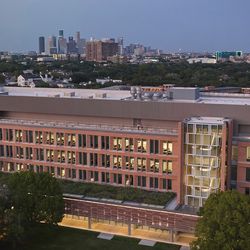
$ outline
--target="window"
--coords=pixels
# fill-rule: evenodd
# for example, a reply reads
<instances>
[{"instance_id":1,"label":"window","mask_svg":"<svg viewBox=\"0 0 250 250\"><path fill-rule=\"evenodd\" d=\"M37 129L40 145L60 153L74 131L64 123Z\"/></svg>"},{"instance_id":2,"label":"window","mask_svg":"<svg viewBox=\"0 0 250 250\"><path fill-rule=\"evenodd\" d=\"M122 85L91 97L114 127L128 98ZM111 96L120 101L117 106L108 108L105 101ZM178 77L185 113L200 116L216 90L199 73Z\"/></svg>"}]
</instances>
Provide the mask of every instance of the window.
<instances>
[{"instance_id":1,"label":"window","mask_svg":"<svg viewBox=\"0 0 250 250\"><path fill-rule=\"evenodd\" d=\"M96 136L90 135L89 138L90 144L90 148L98 148L98 136Z\"/></svg>"},{"instance_id":2,"label":"window","mask_svg":"<svg viewBox=\"0 0 250 250\"><path fill-rule=\"evenodd\" d=\"M13 157L13 151L12 146L8 146L7 144L6 149L6 157Z\"/></svg>"},{"instance_id":3,"label":"window","mask_svg":"<svg viewBox=\"0 0 250 250\"><path fill-rule=\"evenodd\" d=\"M60 150L58 151L57 152L57 162L61 163L65 163L65 157L66 159L65 151Z\"/></svg>"},{"instance_id":4,"label":"window","mask_svg":"<svg viewBox=\"0 0 250 250\"><path fill-rule=\"evenodd\" d=\"M79 170L79 179L82 180L86 180L86 170Z\"/></svg>"},{"instance_id":5,"label":"window","mask_svg":"<svg viewBox=\"0 0 250 250\"><path fill-rule=\"evenodd\" d=\"M110 146L109 137L110 136L101 136L101 148L104 149L108 150Z\"/></svg>"},{"instance_id":6,"label":"window","mask_svg":"<svg viewBox=\"0 0 250 250\"><path fill-rule=\"evenodd\" d=\"M17 142L22 142L23 140L23 134L22 130L15 130L15 135L16 139L15 137L16 141Z\"/></svg>"},{"instance_id":7,"label":"window","mask_svg":"<svg viewBox=\"0 0 250 250\"><path fill-rule=\"evenodd\" d=\"M163 154L171 155L173 152L173 143L168 141L166 141L162 143Z\"/></svg>"},{"instance_id":8,"label":"window","mask_svg":"<svg viewBox=\"0 0 250 250\"><path fill-rule=\"evenodd\" d=\"M79 147L81 147L85 148L87 143L86 142L86 135L80 135L82 134L78 135L78 143Z\"/></svg>"},{"instance_id":9,"label":"window","mask_svg":"<svg viewBox=\"0 0 250 250\"><path fill-rule=\"evenodd\" d=\"M16 149L16 158L23 159L24 157L24 152L23 147L21 147L17 146Z\"/></svg>"},{"instance_id":10,"label":"window","mask_svg":"<svg viewBox=\"0 0 250 250\"><path fill-rule=\"evenodd\" d=\"M172 161L169 161L163 160L162 165L162 171L163 173L172 174L173 168L173 166Z\"/></svg>"},{"instance_id":11,"label":"window","mask_svg":"<svg viewBox=\"0 0 250 250\"><path fill-rule=\"evenodd\" d=\"M67 154L68 163L71 164L75 164L76 159L75 155L76 157L75 152L71 151L68 151Z\"/></svg>"},{"instance_id":12,"label":"window","mask_svg":"<svg viewBox=\"0 0 250 250\"><path fill-rule=\"evenodd\" d=\"M42 144L43 142L43 135L42 131L35 131L35 140L36 144Z\"/></svg>"},{"instance_id":13,"label":"window","mask_svg":"<svg viewBox=\"0 0 250 250\"><path fill-rule=\"evenodd\" d=\"M94 167L98 166L98 154L96 153L92 153L88 154L90 155L90 166L96 166Z\"/></svg>"},{"instance_id":14,"label":"window","mask_svg":"<svg viewBox=\"0 0 250 250\"><path fill-rule=\"evenodd\" d=\"M116 169L121 169L122 161L122 157L120 156L113 156L113 168Z\"/></svg>"},{"instance_id":15,"label":"window","mask_svg":"<svg viewBox=\"0 0 250 250\"><path fill-rule=\"evenodd\" d=\"M30 131L25 131L26 142L31 143L33 143L33 131L28 130Z\"/></svg>"},{"instance_id":16,"label":"window","mask_svg":"<svg viewBox=\"0 0 250 250\"><path fill-rule=\"evenodd\" d=\"M44 161L44 149L38 148L34 150L36 151L35 152L36 160L40 161Z\"/></svg>"},{"instance_id":17,"label":"window","mask_svg":"<svg viewBox=\"0 0 250 250\"><path fill-rule=\"evenodd\" d=\"M101 175L101 181L104 183L109 183L110 181L110 174L108 173L102 172Z\"/></svg>"},{"instance_id":18,"label":"window","mask_svg":"<svg viewBox=\"0 0 250 250\"><path fill-rule=\"evenodd\" d=\"M233 145L232 148L232 160L237 161L238 157L238 147Z\"/></svg>"},{"instance_id":19,"label":"window","mask_svg":"<svg viewBox=\"0 0 250 250\"><path fill-rule=\"evenodd\" d=\"M113 139L113 150L121 151L122 149L122 138L118 138L116 137L114 138Z\"/></svg>"},{"instance_id":20,"label":"window","mask_svg":"<svg viewBox=\"0 0 250 250\"><path fill-rule=\"evenodd\" d=\"M250 168L246 168L246 181L250 182Z\"/></svg>"},{"instance_id":21,"label":"window","mask_svg":"<svg viewBox=\"0 0 250 250\"><path fill-rule=\"evenodd\" d=\"M31 147L27 147L26 150L26 159L32 160L33 158L33 149Z\"/></svg>"},{"instance_id":22,"label":"window","mask_svg":"<svg viewBox=\"0 0 250 250\"><path fill-rule=\"evenodd\" d=\"M53 145L54 143L54 134L51 132L46 132L45 134L46 140L46 144Z\"/></svg>"},{"instance_id":23,"label":"window","mask_svg":"<svg viewBox=\"0 0 250 250\"><path fill-rule=\"evenodd\" d=\"M146 171L146 158L137 158L137 171Z\"/></svg>"},{"instance_id":24,"label":"window","mask_svg":"<svg viewBox=\"0 0 250 250\"><path fill-rule=\"evenodd\" d=\"M104 154L102 154L101 157L101 166L107 168L111 167L110 166L110 155Z\"/></svg>"},{"instance_id":25,"label":"window","mask_svg":"<svg viewBox=\"0 0 250 250\"><path fill-rule=\"evenodd\" d=\"M56 137L57 145L61 146L65 146L64 145L65 140L64 133L56 133Z\"/></svg>"},{"instance_id":26,"label":"window","mask_svg":"<svg viewBox=\"0 0 250 250\"><path fill-rule=\"evenodd\" d=\"M137 185L140 187L146 187L146 177L144 176L138 176L137 179Z\"/></svg>"},{"instance_id":27,"label":"window","mask_svg":"<svg viewBox=\"0 0 250 250\"><path fill-rule=\"evenodd\" d=\"M67 145L73 147L76 145L76 135L74 134L67 134Z\"/></svg>"},{"instance_id":28,"label":"window","mask_svg":"<svg viewBox=\"0 0 250 250\"><path fill-rule=\"evenodd\" d=\"M142 153L146 153L147 151L147 140L143 139L138 139L137 142L137 151Z\"/></svg>"},{"instance_id":29,"label":"window","mask_svg":"<svg viewBox=\"0 0 250 250\"><path fill-rule=\"evenodd\" d=\"M83 165L87 165L87 153L79 152L79 164Z\"/></svg>"},{"instance_id":30,"label":"window","mask_svg":"<svg viewBox=\"0 0 250 250\"><path fill-rule=\"evenodd\" d=\"M9 141L13 141L13 130L11 129L6 129L6 140Z\"/></svg>"},{"instance_id":31,"label":"window","mask_svg":"<svg viewBox=\"0 0 250 250\"><path fill-rule=\"evenodd\" d=\"M245 193L246 195L250 195L250 188L245 188Z\"/></svg>"},{"instance_id":32,"label":"window","mask_svg":"<svg viewBox=\"0 0 250 250\"><path fill-rule=\"evenodd\" d=\"M130 170L134 170L134 166L135 160L134 162L134 157L130 157L126 156L125 158L126 164L125 162L126 166L126 169Z\"/></svg>"},{"instance_id":33,"label":"window","mask_svg":"<svg viewBox=\"0 0 250 250\"><path fill-rule=\"evenodd\" d=\"M247 158L246 156L248 162L249 160L250 162L250 147L247 147Z\"/></svg>"},{"instance_id":34,"label":"window","mask_svg":"<svg viewBox=\"0 0 250 250\"><path fill-rule=\"evenodd\" d=\"M54 158L54 150L46 150L46 161L53 162Z\"/></svg>"},{"instance_id":35,"label":"window","mask_svg":"<svg viewBox=\"0 0 250 250\"><path fill-rule=\"evenodd\" d=\"M163 189L170 190L172 190L172 180L168 179L169 180L163 179L163 184L162 182L163 186L162 184L163 188Z\"/></svg>"},{"instance_id":36,"label":"window","mask_svg":"<svg viewBox=\"0 0 250 250\"><path fill-rule=\"evenodd\" d=\"M150 159L150 172L154 172L158 173L159 171L159 160L157 159Z\"/></svg>"},{"instance_id":37,"label":"window","mask_svg":"<svg viewBox=\"0 0 250 250\"><path fill-rule=\"evenodd\" d=\"M150 153L153 154L158 154L159 152L159 141L157 140L150 140Z\"/></svg>"},{"instance_id":38,"label":"window","mask_svg":"<svg viewBox=\"0 0 250 250\"><path fill-rule=\"evenodd\" d=\"M113 174L113 182L116 184L122 184L122 174Z\"/></svg>"},{"instance_id":39,"label":"window","mask_svg":"<svg viewBox=\"0 0 250 250\"><path fill-rule=\"evenodd\" d=\"M158 189L158 185L159 187L158 182L158 178L156 178L150 177L150 188Z\"/></svg>"},{"instance_id":40,"label":"window","mask_svg":"<svg viewBox=\"0 0 250 250\"><path fill-rule=\"evenodd\" d=\"M125 138L125 151L132 152L134 151L134 143L132 138Z\"/></svg>"},{"instance_id":41,"label":"window","mask_svg":"<svg viewBox=\"0 0 250 250\"><path fill-rule=\"evenodd\" d=\"M3 157L4 157L4 146L2 145L0 145L0 156Z\"/></svg>"}]
</instances>

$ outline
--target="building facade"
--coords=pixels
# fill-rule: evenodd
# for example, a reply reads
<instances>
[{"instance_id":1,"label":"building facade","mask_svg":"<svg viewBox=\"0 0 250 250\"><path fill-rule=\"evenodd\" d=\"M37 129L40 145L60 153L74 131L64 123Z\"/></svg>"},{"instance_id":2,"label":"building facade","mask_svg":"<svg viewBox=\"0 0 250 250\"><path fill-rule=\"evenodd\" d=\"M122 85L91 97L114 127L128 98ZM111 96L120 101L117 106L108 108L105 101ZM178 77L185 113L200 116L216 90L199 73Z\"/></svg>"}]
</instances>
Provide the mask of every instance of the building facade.
<instances>
[{"instance_id":1,"label":"building facade","mask_svg":"<svg viewBox=\"0 0 250 250\"><path fill-rule=\"evenodd\" d=\"M45 53L45 37L39 37L39 54Z\"/></svg>"},{"instance_id":2,"label":"building facade","mask_svg":"<svg viewBox=\"0 0 250 250\"><path fill-rule=\"evenodd\" d=\"M129 91L103 90L45 89L9 88L5 87L1 89L0 102L1 111L0 128L0 170L7 172L31 170L37 172L49 172L58 178L119 186L128 186L163 192L175 192L177 196L177 203L193 207L198 207L202 206L210 194L219 190L224 190L236 188L242 193L249 194L250 184L250 120L248 115L250 111L249 95L215 93L202 93L196 88L157 88L133 89Z\"/></svg>"},{"instance_id":3,"label":"building facade","mask_svg":"<svg viewBox=\"0 0 250 250\"><path fill-rule=\"evenodd\" d=\"M108 57L110 57L118 54L118 43L117 43L112 40L107 40L103 41L99 40L94 40L96 41L90 41L86 43L86 60L89 61L103 62L107 61Z\"/></svg>"}]
</instances>

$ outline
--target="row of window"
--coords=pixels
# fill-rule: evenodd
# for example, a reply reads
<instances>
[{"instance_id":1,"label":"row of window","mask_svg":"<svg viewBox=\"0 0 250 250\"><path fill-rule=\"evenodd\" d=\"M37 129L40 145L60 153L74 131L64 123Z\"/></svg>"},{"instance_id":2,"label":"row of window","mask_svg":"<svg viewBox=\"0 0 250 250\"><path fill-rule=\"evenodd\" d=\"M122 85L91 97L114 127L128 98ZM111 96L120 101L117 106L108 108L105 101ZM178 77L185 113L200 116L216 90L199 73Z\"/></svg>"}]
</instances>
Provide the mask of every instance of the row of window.
<instances>
[{"instance_id":1,"label":"row of window","mask_svg":"<svg viewBox=\"0 0 250 250\"><path fill-rule=\"evenodd\" d=\"M152 154L173 154L173 143L169 141L149 140L143 139L125 138L117 137L101 136L91 135L79 134L79 135L68 133L59 133L36 131L35 132L28 130L23 131L23 130L4 129L0 128L0 140L4 139L3 138L3 132L5 132L5 140L9 141L22 142L41 144L55 145L62 146L70 146L75 147L77 143L77 135L78 137L78 147L99 149L99 148L107 150L111 149L112 150L134 152L134 151L144 153L148 152L148 143L149 145L149 152ZM112 147L110 146L112 141Z\"/></svg>"},{"instance_id":2,"label":"row of window","mask_svg":"<svg viewBox=\"0 0 250 250\"><path fill-rule=\"evenodd\" d=\"M33 165L26 165L24 168L24 165L19 163L13 164L15 163L7 163L7 169L5 169L9 172L26 170L38 172L48 172L55 176L59 178L76 179L84 181L99 182L108 184L112 184L112 183L120 185L133 186L145 188L149 186L150 188L155 189L159 189L159 188L167 190L172 190L172 179L165 179L154 177L138 176L128 175L116 174L105 172L92 171L82 170L78 170L71 168L55 167L51 166ZM3 165L0 165L0 170L2 171L4 170ZM134 182L137 181L137 183Z\"/></svg>"},{"instance_id":3,"label":"row of window","mask_svg":"<svg viewBox=\"0 0 250 250\"><path fill-rule=\"evenodd\" d=\"M12 158L24 159L42 161L52 162L73 164L77 164L97 167L99 166L107 168L120 169L134 170L137 169L137 171L144 171L158 173L160 172L160 159L148 159L146 158L125 156L115 155L91 153L78 152L70 151L45 149L37 148L34 149L30 147L23 148L19 146L15 146L15 155L13 152L13 146L5 146L6 154L4 154L4 147L2 144L0 147L0 156L4 156ZM162 160L162 173L172 174L173 168L173 164L171 160ZM79 163L76 162L76 153L78 155Z\"/></svg>"}]
</instances>

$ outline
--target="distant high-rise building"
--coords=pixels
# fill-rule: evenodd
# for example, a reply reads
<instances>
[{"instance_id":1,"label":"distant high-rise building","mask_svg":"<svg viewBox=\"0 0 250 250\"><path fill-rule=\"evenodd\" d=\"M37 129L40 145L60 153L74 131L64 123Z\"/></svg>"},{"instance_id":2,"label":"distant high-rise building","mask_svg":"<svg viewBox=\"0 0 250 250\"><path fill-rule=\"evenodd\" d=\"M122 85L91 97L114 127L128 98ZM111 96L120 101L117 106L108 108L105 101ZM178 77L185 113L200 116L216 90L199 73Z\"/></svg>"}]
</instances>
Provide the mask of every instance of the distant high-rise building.
<instances>
[{"instance_id":1,"label":"distant high-rise building","mask_svg":"<svg viewBox=\"0 0 250 250\"><path fill-rule=\"evenodd\" d=\"M58 40L58 54L66 54L67 52L67 40L63 37L59 37Z\"/></svg>"},{"instance_id":2,"label":"distant high-rise building","mask_svg":"<svg viewBox=\"0 0 250 250\"><path fill-rule=\"evenodd\" d=\"M74 53L78 53L76 43L73 37L71 36L70 35L67 45L67 51L69 54Z\"/></svg>"},{"instance_id":3,"label":"distant high-rise building","mask_svg":"<svg viewBox=\"0 0 250 250\"><path fill-rule=\"evenodd\" d=\"M39 54L45 53L45 37L41 36L40 38L39 36Z\"/></svg>"},{"instance_id":4,"label":"distant high-rise building","mask_svg":"<svg viewBox=\"0 0 250 250\"><path fill-rule=\"evenodd\" d=\"M76 38L75 42L76 40L77 53L82 54L84 54L86 45L86 40L81 38L80 33L81 32L76 32L76 35L75 40Z\"/></svg>"},{"instance_id":5,"label":"distant high-rise building","mask_svg":"<svg viewBox=\"0 0 250 250\"><path fill-rule=\"evenodd\" d=\"M48 37L48 53L51 54L56 54L57 52L57 38L55 36L52 36Z\"/></svg>"},{"instance_id":6,"label":"distant high-rise building","mask_svg":"<svg viewBox=\"0 0 250 250\"><path fill-rule=\"evenodd\" d=\"M94 40L96 41L91 41L87 42L86 47L86 60L89 61L93 61L100 62L107 61L107 58L114 55L118 54L118 43L116 43L112 40L104 40L106 41Z\"/></svg>"},{"instance_id":7,"label":"distant high-rise building","mask_svg":"<svg viewBox=\"0 0 250 250\"><path fill-rule=\"evenodd\" d=\"M63 30L59 30L59 37L64 37L64 31Z\"/></svg>"},{"instance_id":8,"label":"distant high-rise building","mask_svg":"<svg viewBox=\"0 0 250 250\"><path fill-rule=\"evenodd\" d=\"M117 40L118 46L118 53L119 55L123 55L123 46L124 40L123 42L123 37L119 37Z\"/></svg>"}]
</instances>

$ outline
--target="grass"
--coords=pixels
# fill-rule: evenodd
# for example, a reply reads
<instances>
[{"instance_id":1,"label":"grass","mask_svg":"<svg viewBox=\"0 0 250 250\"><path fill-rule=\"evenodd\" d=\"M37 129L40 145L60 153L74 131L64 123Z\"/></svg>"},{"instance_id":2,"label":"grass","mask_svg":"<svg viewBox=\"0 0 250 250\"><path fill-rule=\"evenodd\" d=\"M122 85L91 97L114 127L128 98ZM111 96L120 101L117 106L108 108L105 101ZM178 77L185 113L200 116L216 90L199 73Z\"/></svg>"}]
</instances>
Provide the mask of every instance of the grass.
<instances>
[{"instance_id":1,"label":"grass","mask_svg":"<svg viewBox=\"0 0 250 250\"><path fill-rule=\"evenodd\" d=\"M97 198L118 199L116 200L129 201L150 204L155 205L159 205L163 206L173 198L175 197L175 193L171 192L158 192L148 191L140 189L129 187L116 187L109 185L103 185L92 183L88 183L76 182L65 180L59 180L63 193L74 194L88 196ZM0 173L0 183L7 183L9 178L12 174L4 173Z\"/></svg>"},{"instance_id":2,"label":"grass","mask_svg":"<svg viewBox=\"0 0 250 250\"><path fill-rule=\"evenodd\" d=\"M84 183L68 181L60 181L62 187L63 193L75 194L89 196L99 198L115 199L125 201L130 201L134 202L151 204L164 206L170 200L175 197L175 193L171 192L155 192L129 187L116 187L109 185L103 185L91 183Z\"/></svg>"},{"instance_id":3,"label":"grass","mask_svg":"<svg viewBox=\"0 0 250 250\"><path fill-rule=\"evenodd\" d=\"M168 244L158 243L153 247L139 246L138 244L139 240L123 237L115 237L110 241L106 240L98 239L97 238L98 233L87 231L69 228L54 226L43 225L39 225L35 228L30 230L28 239L24 243L22 246L18 246L18 250L100 250L98 249L105 250L151 250L177 250L181 248L176 245L172 245ZM8 248L3 248L0 246L1 250L10 249Z\"/></svg>"}]
</instances>

